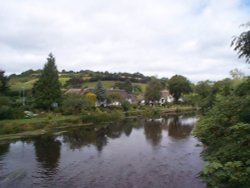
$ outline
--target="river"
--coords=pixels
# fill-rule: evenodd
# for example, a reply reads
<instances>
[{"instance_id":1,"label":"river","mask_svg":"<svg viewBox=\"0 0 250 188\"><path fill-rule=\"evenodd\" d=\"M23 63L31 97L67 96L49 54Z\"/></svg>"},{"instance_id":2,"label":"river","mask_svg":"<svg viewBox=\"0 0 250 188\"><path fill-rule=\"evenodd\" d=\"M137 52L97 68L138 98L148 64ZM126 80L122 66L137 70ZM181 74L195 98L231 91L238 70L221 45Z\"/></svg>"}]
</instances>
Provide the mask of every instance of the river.
<instances>
[{"instance_id":1,"label":"river","mask_svg":"<svg viewBox=\"0 0 250 188\"><path fill-rule=\"evenodd\" d=\"M197 118L193 115L171 116L164 118L146 120L138 119L127 119L100 129L84 128L73 128L61 133L44 135L8 142L0 142L0 187L16 187L24 188L28 187L77 188L83 187L106 188L143 188L152 187L159 188L163 187L170 188L203 188L204 185L198 175L203 165L203 161L200 155L203 149L200 142L190 134L195 124Z\"/></svg>"}]
</instances>

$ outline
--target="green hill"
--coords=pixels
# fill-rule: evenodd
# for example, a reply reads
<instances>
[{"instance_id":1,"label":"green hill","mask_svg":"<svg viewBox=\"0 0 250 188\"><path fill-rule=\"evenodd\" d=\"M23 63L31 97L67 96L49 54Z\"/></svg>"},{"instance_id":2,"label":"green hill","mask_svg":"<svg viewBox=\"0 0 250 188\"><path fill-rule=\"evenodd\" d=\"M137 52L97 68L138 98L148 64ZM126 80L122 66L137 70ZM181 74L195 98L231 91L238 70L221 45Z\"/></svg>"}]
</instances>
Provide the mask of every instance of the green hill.
<instances>
[{"instance_id":1,"label":"green hill","mask_svg":"<svg viewBox=\"0 0 250 188\"><path fill-rule=\"evenodd\" d=\"M140 87L142 87L141 88L143 92L145 91L146 83L139 83L142 82L146 82L146 80L150 77L145 77L141 74L137 73L133 74L125 73L117 73L97 72L87 71L75 72L71 71L69 72L64 72L59 74L59 79L64 89L65 87L65 83L70 79L73 77L79 77L83 79L84 81L82 85L82 87L89 87L93 88L96 86L97 80L101 80L104 88L108 89L114 87L115 83L125 81L123 80L129 79L134 86L136 85ZM39 70L36 71L30 70L24 72L19 75L12 75L11 74L9 83L11 91L20 91L24 89L27 90L31 90L34 84L38 79L40 72Z\"/></svg>"}]
</instances>

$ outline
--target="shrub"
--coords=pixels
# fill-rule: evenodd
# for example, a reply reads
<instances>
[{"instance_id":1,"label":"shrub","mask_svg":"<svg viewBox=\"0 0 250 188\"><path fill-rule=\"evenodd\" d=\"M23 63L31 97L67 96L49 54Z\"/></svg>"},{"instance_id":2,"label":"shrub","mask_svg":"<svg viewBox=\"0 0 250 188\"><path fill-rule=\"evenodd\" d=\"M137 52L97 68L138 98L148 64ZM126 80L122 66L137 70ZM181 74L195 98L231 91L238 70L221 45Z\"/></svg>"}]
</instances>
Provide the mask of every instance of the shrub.
<instances>
[{"instance_id":1,"label":"shrub","mask_svg":"<svg viewBox=\"0 0 250 188\"><path fill-rule=\"evenodd\" d=\"M121 105L123 110L124 111L128 111L130 108L130 103L128 101L124 101L124 103L123 101Z\"/></svg>"},{"instance_id":2,"label":"shrub","mask_svg":"<svg viewBox=\"0 0 250 188\"><path fill-rule=\"evenodd\" d=\"M119 111L114 111L109 113L100 111L101 110L98 110L94 113L87 113L82 116L82 121L88 123L88 122L92 122L96 123L112 121L116 121L124 117L124 115Z\"/></svg>"}]
</instances>

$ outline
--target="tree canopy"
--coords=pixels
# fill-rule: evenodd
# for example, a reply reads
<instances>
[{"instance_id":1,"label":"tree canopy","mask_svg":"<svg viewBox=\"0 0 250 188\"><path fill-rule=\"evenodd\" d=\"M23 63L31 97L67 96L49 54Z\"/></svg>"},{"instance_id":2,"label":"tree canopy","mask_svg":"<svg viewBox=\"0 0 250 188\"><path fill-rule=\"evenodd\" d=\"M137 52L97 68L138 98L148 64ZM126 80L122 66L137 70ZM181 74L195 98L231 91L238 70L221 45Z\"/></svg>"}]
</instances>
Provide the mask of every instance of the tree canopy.
<instances>
[{"instance_id":1,"label":"tree canopy","mask_svg":"<svg viewBox=\"0 0 250 188\"><path fill-rule=\"evenodd\" d=\"M53 55L51 54L50 53L47 59L47 63L44 66L43 70L38 80L35 84L33 89L34 91L34 99L35 105L39 108L50 110L52 106L56 104L60 105L62 101L61 90L61 86L58 77L58 73L57 68L55 64L55 59Z\"/></svg>"},{"instance_id":2,"label":"tree canopy","mask_svg":"<svg viewBox=\"0 0 250 188\"><path fill-rule=\"evenodd\" d=\"M133 87L131 81L127 79L127 80L124 81L126 82L118 82L114 84L114 87L117 88L122 89L128 92L128 93L132 93Z\"/></svg>"},{"instance_id":3,"label":"tree canopy","mask_svg":"<svg viewBox=\"0 0 250 188\"><path fill-rule=\"evenodd\" d=\"M162 86L160 81L155 78L152 78L149 82L146 87L145 95L145 99L147 102L152 101L150 102L159 101L161 96L161 92Z\"/></svg>"},{"instance_id":4,"label":"tree canopy","mask_svg":"<svg viewBox=\"0 0 250 188\"><path fill-rule=\"evenodd\" d=\"M180 98L182 96L180 95L191 92L191 87L190 82L186 77L179 75L175 75L169 79L168 84L168 85L170 92L173 96L175 100L176 103Z\"/></svg>"},{"instance_id":5,"label":"tree canopy","mask_svg":"<svg viewBox=\"0 0 250 188\"><path fill-rule=\"evenodd\" d=\"M233 42L232 40L231 46L233 46L235 51L237 52L239 58L245 57L243 58L245 58L247 63L250 63L250 30L243 32L238 36L234 37ZM248 24L245 25L248 26L250 25L250 23L249 22Z\"/></svg>"}]
</instances>

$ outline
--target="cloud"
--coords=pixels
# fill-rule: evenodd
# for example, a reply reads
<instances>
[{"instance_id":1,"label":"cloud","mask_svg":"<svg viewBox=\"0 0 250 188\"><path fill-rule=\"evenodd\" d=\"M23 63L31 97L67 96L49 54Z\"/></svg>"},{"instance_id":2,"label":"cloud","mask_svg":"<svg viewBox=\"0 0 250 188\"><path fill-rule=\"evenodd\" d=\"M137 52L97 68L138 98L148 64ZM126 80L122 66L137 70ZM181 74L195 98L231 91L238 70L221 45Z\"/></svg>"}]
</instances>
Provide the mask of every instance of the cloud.
<instances>
[{"instance_id":1,"label":"cloud","mask_svg":"<svg viewBox=\"0 0 250 188\"><path fill-rule=\"evenodd\" d=\"M59 69L74 70L87 69L103 71L107 70L113 72L139 72L149 75L157 75L161 77L170 77L177 73L186 76L193 81L208 79L215 80L227 77L231 69L238 68L249 74L248 66L242 60L238 60L235 52L229 47L233 35L237 35L244 30L238 26L247 22L250 16L250 8L246 1L240 0L189 0L185 1L179 0L172 1L168 0L137 0L133 1L117 0L97 1L77 0L73 1L63 0L26 1L15 0L11 1L0 1L0 68L9 73L19 73L28 69L41 69L49 52L53 52L56 57L56 62Z\"/></svg>"}]
</instances>

